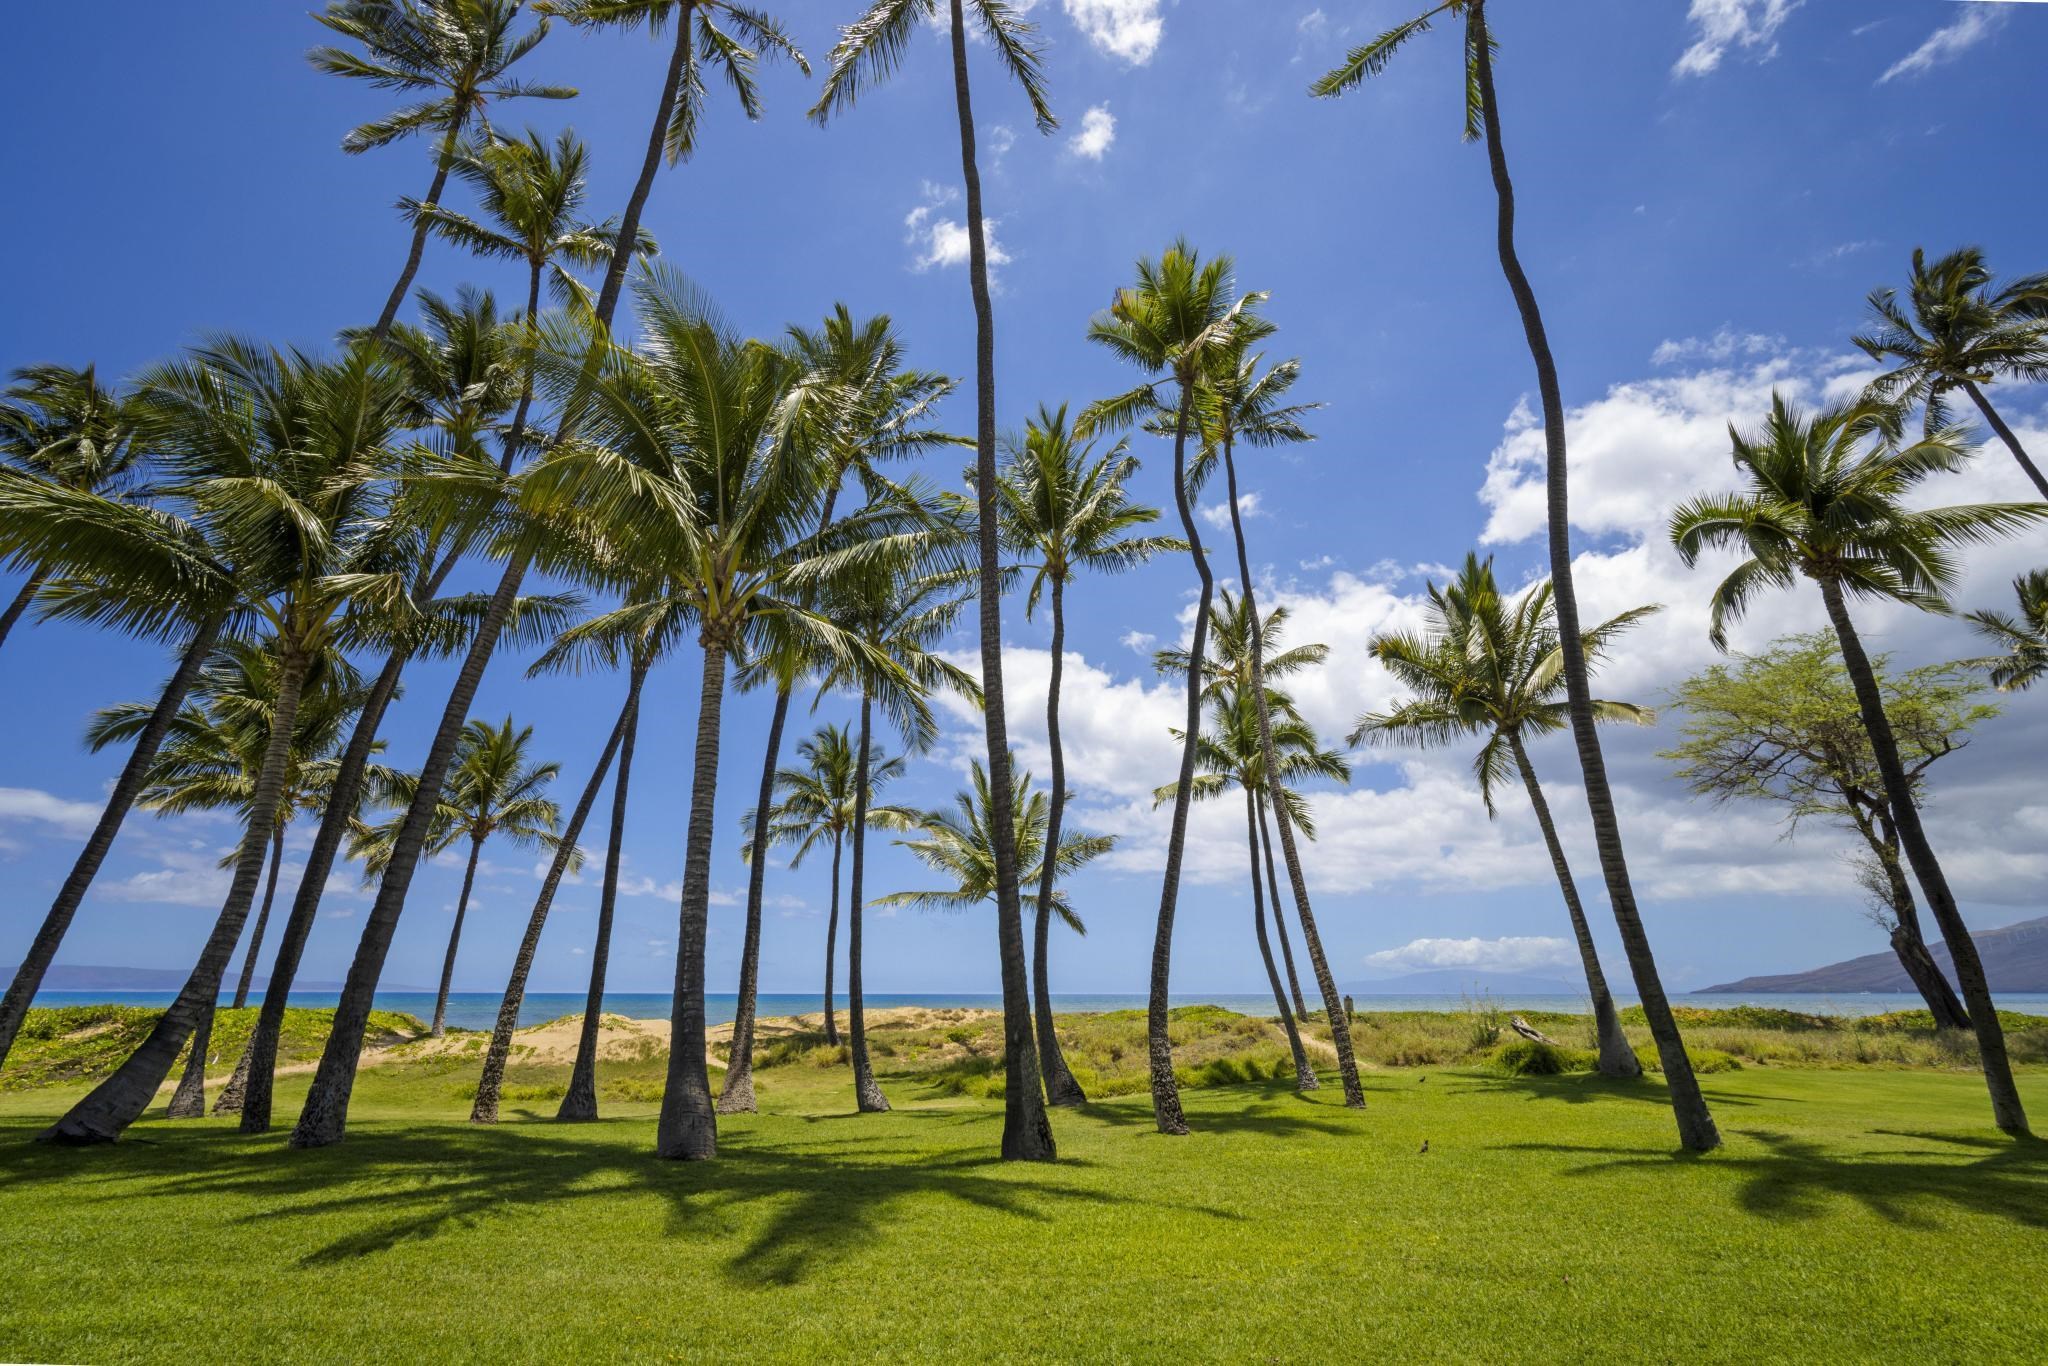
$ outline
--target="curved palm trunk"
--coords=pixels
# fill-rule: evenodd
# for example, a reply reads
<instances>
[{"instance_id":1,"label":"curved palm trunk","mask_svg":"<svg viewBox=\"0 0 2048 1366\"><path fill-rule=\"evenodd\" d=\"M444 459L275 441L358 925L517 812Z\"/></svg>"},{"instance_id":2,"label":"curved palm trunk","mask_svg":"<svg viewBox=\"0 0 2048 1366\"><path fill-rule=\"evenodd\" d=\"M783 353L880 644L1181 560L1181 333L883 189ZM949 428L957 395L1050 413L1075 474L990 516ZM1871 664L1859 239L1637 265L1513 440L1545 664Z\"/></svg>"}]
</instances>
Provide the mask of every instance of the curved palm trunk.
<instances>
[{"instance_id":1,"label":"curved palm trunk","mask_svg":"<svg viewBox=\"0 0 2048 1366\"><path fill-rule=\"evenodd\" d=\"M758 966L768 845L768 811L773 799L774 778L790 699L789 688L779 688L769 730L750 855L748 896L739 987L730 1056L717 1107L720 1114L757 1112L753 1079L752 1056L758 986Z\"/></svg>"},{"instance_id":2,"label":"curved palm trunk","mask_svg":"<svg viewBox=\"0 0 2048 1366\"><path fill-rule=\"evenodd\" d=\"M1308 1061L1293 1014L1290 1010L1272 953L1266 926L1265 901L1261 880L1258 804L1254 788L1245 789L1248 851L1256 937L1276 1004L1277 1014L1288 1042L1295 1066L1298 1092L1318 1089L1319 1083Z\"/></svg>"},{"instance_id":3,"label":"curved palm trunk","mask_svg":"<svg viewBox=\"0 0 2048 1366\"><path fill-rule=\"evenodd\" d=\"M716 1157L716 1115L709 1087L706 1056L705 962L714 822L726 656L725 644L714 638L705 640L679 930L670 1052L657 1136L656 1155L668 1159L705 1160Z\"/></svg>"},{"instance_id":4,"label":"curved palm trunk","mask_svg":"<svg viewBox=\"0 0 2048 1366\"><path fill-rule=\"evenodd\" d=\"M1908 860L1942 932L1979 1046L1980 1059L1998 1128L2020 1138L2030 1133L2008 1060L2003 1032L1978 952L1923 827L1870 661L1862 646L1837 580L1823 579L1819 584L1858 702L1859 710L1889 801L1893 822Z\"/></svg>"},{"instance_id":5,"label":"curved palm trunk","mask_svg":"<svg viewBox=\"0 0 2048 1366\"><path fill-rule=\"evenodd\" d=\"M284 830L281 826L274 831L271 843L265 892L251 936L231 1008L239 1010L245 1007L252 987L254 969L261 949L277 888L283 850Z\"/></svg>"},{"instance_id":6,"label":"curved palm trunk","mask_svg":"<svg viewBox=\"0 0 2048 1366\"><path fill-rule=\"evenodd\" d=\"M1307 952L1324 1001L1347 1106L1363 1109L1365 1100L1350 1039L1349 1019L1316 929L1304 873L1284 796L1283 776L1275 756L1263 670L1263 651L1254 584L1242 522L1231 435L1226 431L1223 446L1229 508L1248 631L1251 683L1262 759L1271 795L1274 817Z\"/></svg>"},{"instance_id":7,"label":"curved palm trunk","mask_svg":"<svg viewBox=\"0 0 2048 1366\"><path fill-rule=\"evenodd\" d=\"M186 1062L177 1087L165 1111L165 1117L171 1119L204 1118L206 1113L204 1078L209 1061L211 1032L217 1008L213 1003L203 1007L201 1018L192 1033Z\"/></svg>"},{"instance_id":8,"label":"curved palm trunk","mask_svg":"<svg viewBox=\"0 0 2048 1366\"><path fill-rule=\"evenodd\" d=\"M264 865L283 789L293 730L308 659L294 651L282 659L268 742L252 795L247 828L242 839L228 897L193 970L177 996L133 1055L39 1138L73 1146L112 1142L145 1111L193 1031L211 1022L223 976L242 932Z\"/></svg>"},{"instance_id":9,"label":"curved palm trunk","mask_svg":"<svg viewBox=\"0 0 2048 1366\"><path fill-rule=\"evenodd\" d=\"M1594 718L1573 580L1570 541L1565 418L1557 372L1538 304L1516 251L1514 190L1506 162L1482 0L1473 0L1467 11L1472 59L1479 91L1490 170L1497 197L1497 249L1503 272L1514 298L1537 375L1545 433L1549 560L1571 722L1604 880L1647 1023L1657 1045L1682 1145L1692 1151L1708 1151L1720 1144L1720 1136L1702 1094L1667 999L1635 900Z\"/></svg>"},{"instance_id":10,"label":"curved palm trunk","mask_svg":"<svg viewBox=\"0 0 2048 1366\"><path fill-rule=\"evenodd\" d=\"M71 922L136 797L161 744L219 635L223 619L215 618L199 624L129 756L94 829L31 942L0 1004L0 1065L4 1063L38 988Z\"/></svg>"},{"instance_id":11,"label":"curved palm trunk","mask_svg":"<svg viewBox=\"0 0 2048 1366\"><path fill-rule=\"evenodd\" d=\"M371 333L372 345L381 344L388 336L421 265L430 223L423 213L414 228L405 265L388 298ZM422 207L428 210L435 208L447 182L458 142L462 119L467 111L458 105L457 117L450 122L438 152L436 170Z\"/></svg>"},{"instance_id":12,"label":"curved palm trunk","mask_svg":"<svg viewBox=\"0 0 2048 1366\"><path fill-rule=\"evenodd\" d=\"M1161 1134L1183 1135L1189 1132L1181 1106L1168 1029L1171 944L1201 726L1202 670L1209 627L1214 584L1190 505L1186 483L1185 451L1193 394L1192 381L1181 376L1179 408L1176 416L1173 476L1176 506L1201 586L1189 654L1185 729L1151 961L1148 1001L1148 1068L1156 1127Z\"/></svg>"},{"instance_id":13,"label":"curved palm trunk","mask_svg":"<svg viewBox=\"0 0 2048 1366\"><path fill-rule=\"evenodd\" d=\"M825 961L824 1002L824 1031L827 1044L836 1047L841 1041L835 1017L834 978L836 943L840 906L840 867L844 840L843 835L835 834L833 844L830 905Z\"/></svg>"},{"instance_id":14,"label":"curved palm trunk","mask_svg":"<svg viewBox=\"0 0 2048 1366\"><path fill-rule=\"evenodd\" d=\"M976 320L976 485L979 562L979 637L991 812L991 842L995 865L998 941L1003 996L1006 1076L1005 1120L1000 1152L1004 1160L1053 1161L1058 1156L1041 1089L1031 1018L1016 855L1010 756L1002 672L1000 556L995 499L997 481L993 311L989 284L986 236L967 61L967 41L962 0L950 0L951 45L970 248L970 281ZM858 933L859 903L855 895L849 944ZM856 868L863 833L856 828Z\"/></svg>"},{"instance_id":15,"label":"curved palm trunk","mask_svg":"<svg viewBox=\"0 0 2048 1366\"><path fill-rule=\"evenodd\" d=\"M2048 477L2035 465L2010 428L1974 382L1966 381L1963 387L1994 431L2032 482L2042 499L2048 502Z\"/></svg>"},{"instance_id":16,"label":"curved palm trunk","mask_svg":"<svg viewBox=\"0 0 2048 1366\"><path fill-rule=\"evenodd\" d=\"M1914 895L1899 861L1900 852L1895 822L1887 821L1883 839L1874 844L1885 878L1895 922L1888 938L1897 958L1923 998L1938 1029L1969 1029L1971 1022L1959 998L1934 959L1925 940Z\"/></svg>"},{"instance_id":17,"label":"curved palm trunk","mask_svg":"<svg viewBox=\"0 0 2048 1366\"><path fill-rule=\"evenodd\" d=\"M598 1116L595 1076L610 942L617 898L632 761L637 737L639 710L637 699L628 716L620 745L610 824L610 832L586 1004L572 1076L556 1118L570 1121L595 1120ZM653 660L637 665L644 673Z\"/></svg>"},{"instance_id":18,"label":"curved palm trunk","mask_svg":"<svg viewBox=\"0 0 2048 1366\"><path fill-rule=\"evenodd\" d=\"M1267 798L1262 790L1257 795L1256 804L1259 842L1262 851L1269 898L1280 942L1285 970L1295 1013L1299 1019L1309 1016L1297 974L1283 910L1266 811Z\"/></svg>"},{"instance_id":19,"label":"curved palm trunk","mask_svg":"<svg viewBox=\"0 0 2048 1366\"><path fill-rule=\"evenodd\" d=\"M445 956L430 1029L430 1037L439 1038L444 1036L447 1005L451 988L452 974L458 951L460 938L483 842L482 838L473 838L471 853L469 857Z\"/></svg>"},{"instance_id":20,"label":"curved palm trunk","mask_svg":"<svg viewBox=\"0 0 2048 1366\"><path fill-rule=\"evenodd\" d=\"M1519 732L1509 733L1510 746L1546 844L1573 929L1594 1012L1598 1050L1597 1070L1604 1076L1622 1078L1641 1076L1641 1066L1622 1030L1572 874L1544 794Z\"/></svg>"},{"instance_id":21,"label":"curved palm trunk","mask_svg":"<svg viewBox=\"0 0 2048 1366\"><path fill-rule=\"evenodd\" d=\"M23 615L47 577L47 571L38 566L31 574L17 595L0 617L0 645L4 643L12 629Z\"/></svg>"},{"instance_id":22,"label":"curved palm trunk","mask_svg":"<svg viewBox=\"0 0 2048 1366\"><path fill-rule=\"evenodd\" d=\"M596 314L608 326L613 318L629 262L634 255L642 215L662 160L665 139L692 50L691 19L694 5L686 0L676 18L676 39L639 176L631 193L617 235L615 248L600 290Z\"/></svg>"},{"instance_id":23,"label":"curved palm trunk","mask_svg":"<svg viewBox=\"0 0 2048 1366\"><path fill-rule=\"evenodd\" d=\"M1086 1095L1066 1063L1057 1038L1051 1006L1048 971L1048 939L1066 787L1059 715L1065 629L1062 576L1052 581L1052 651L1047 710L1051 787L1034 934L1034 1014L1040 1062L1048 1104L1066 1106L1086 1104Z\"/></svg>"},{"instance_id":24,"label":"curved palm trunk","mask_svg":"<svg viewBox=\"0 0 2048 1366\"><path fill-rule=\"evenodd\" d=\"M874 1076L866 1042L864 1006L862 917L864 890L864 852L868 800L871 699L864 687L861 702L856 769L848 916L848 1017L851 1059L858 1111L864 1113L888 1111L891 1107Z\"/></svg>"},{"instance_id":25,"label":"curved palm trunk","mask_svg":"<svg viewBox=\"0 0 2048 1366\"><path fill-rule=\"evenodd\" d=\"M628 694L618 718L562 835L524 931L494 1025L470 1118L472 1123L497 1122L503 1077L533 960L556 894L577 848L577 843L637 709L644 668L636 661L630 678Z\"/></svg>"}]
</instances>

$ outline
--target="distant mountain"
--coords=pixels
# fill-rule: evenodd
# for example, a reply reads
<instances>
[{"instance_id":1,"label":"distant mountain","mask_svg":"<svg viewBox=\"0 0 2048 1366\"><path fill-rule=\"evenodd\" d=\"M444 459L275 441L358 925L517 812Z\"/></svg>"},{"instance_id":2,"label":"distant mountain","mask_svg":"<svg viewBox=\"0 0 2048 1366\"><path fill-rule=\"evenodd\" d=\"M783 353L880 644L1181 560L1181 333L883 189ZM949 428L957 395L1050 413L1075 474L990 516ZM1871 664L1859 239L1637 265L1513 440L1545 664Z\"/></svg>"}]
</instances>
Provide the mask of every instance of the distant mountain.
<instances>
[{"instance_id":1,"label":"distant mountain","mask_svg":"<svg viewBox=\"0 0 2048 1366\"><path fill-rule=\"evenodd\" d=\"M1342 985L1339 992L1356 996L1413 995L1424 996L1445 996L1489 994L1495 996L1585 996L1584 982L1575 983L1523 973L1485 971L1470 969L1440 969L1412 973L1383 980L1354 982Z\"/></svg>"},{"instance_id":2,"label":"distant mountain","mask_svg":"<svg viewBox=\"0 0 2048 1366\"><path fill-rule=\"evenodd\" d=\"M1800 973L1757 976L1701 989L1700 993L1913 993L1914 987L1895 955L1888 951L1863 956ZM1995 992L2031 993L2048 992L2048 916L1972 935L1984 963L1989 986ZM1954 980L1951 956L1945 944L1931 942L1931 952L1945 975Z\"/></svg>"},{"instance_id":3,"label":"distant mountain","mask_svg":"<svg viewBox=\"0 0 2048 1366\"><path fill-rule=\"evenodd\" d=\"M55 992L105 992L120 993L175 992L183 988L190 969L163 969L89 965L54 964L46 972L39 990ZM307 981L295 983L294 990L315 993L340 991L343 984L336 982ZM259 975L253 980L253 990L261 991L267 988L267 978ZM0 979L10 979L17 968L10 966L0 970ZM393 987L386 990L398 991L417 990L412 988ZM223 985L232 988L230 980Z\"/></svg>"}]
</instances>

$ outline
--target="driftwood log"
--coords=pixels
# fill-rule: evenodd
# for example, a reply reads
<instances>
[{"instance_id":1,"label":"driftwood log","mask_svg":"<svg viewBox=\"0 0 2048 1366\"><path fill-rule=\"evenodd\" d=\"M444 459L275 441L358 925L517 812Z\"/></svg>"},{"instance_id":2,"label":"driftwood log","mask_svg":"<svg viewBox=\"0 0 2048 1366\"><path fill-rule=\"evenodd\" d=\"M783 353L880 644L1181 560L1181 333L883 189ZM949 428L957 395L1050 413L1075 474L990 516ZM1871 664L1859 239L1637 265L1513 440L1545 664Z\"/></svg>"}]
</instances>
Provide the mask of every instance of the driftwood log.
<instances>
[{"instance_id":1,"label":"driftwood log","mask_svg":"<svg viewBox=\"0 0 2048 1366\"><path fill-rule=\"evenodd\" d=\"M1516 1015L1510 1019L1510 1026L1518 1035L1535 1042L1556 1046L1556 1041L1550 1039L1532 1026L1522 1016Z\"/></svg>"}]
</instances>

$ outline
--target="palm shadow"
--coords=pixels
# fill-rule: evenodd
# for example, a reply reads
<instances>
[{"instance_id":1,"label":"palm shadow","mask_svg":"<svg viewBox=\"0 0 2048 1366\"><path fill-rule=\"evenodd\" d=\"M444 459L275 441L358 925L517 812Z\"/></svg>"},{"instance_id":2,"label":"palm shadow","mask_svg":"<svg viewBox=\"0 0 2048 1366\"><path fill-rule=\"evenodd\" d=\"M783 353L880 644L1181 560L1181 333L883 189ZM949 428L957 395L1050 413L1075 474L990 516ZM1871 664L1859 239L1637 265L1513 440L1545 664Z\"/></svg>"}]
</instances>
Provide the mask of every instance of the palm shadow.
<instances>
[{"instance_id":1,"label":"palm shadow","mask_svg":"<svg viewBox=\"0 0 2048 1366\"><path fill-rule=\"evenodd\" d=\"M1469 1072L1456 1074L1453 1094L1511 1095L1517 1093L1529 1101L1547 1100L1570 1104L1591 1104L1619 1100L1670 1106L1671 1094L1662 1080L1647 1075L1630 1078L1606 1078L1590 1071L1549 1076L1521 1076ZM1713 1105L1751 1106L1761 1098L1776 1102L1778 1097L1758 1098L1717 1089L1710 1094Z\"/></svg>"}]
</instances>

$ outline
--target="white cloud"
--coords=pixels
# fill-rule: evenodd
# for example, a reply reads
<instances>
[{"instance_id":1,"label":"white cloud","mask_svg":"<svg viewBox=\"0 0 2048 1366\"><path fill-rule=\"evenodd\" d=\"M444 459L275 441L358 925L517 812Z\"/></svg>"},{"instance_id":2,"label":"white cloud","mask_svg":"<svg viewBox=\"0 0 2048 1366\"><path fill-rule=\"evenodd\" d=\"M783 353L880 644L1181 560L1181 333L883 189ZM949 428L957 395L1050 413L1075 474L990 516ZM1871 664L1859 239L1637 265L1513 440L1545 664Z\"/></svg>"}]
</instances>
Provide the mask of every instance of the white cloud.
<instances>
[{"instance_id":1,"label":"white cloud","mask_svg":"<svg viewBox=\"0 0 2048 1366\"><path fill-rule=\"evenodd\" d=\"M1921 75L1937 66L1955 59L1990 35L2002 24L2007 11L1988 3L1977 3L1963 9L1953 21L1937 29L1913 51L1887 69L1878 79L1879 85L1901 77Z\"/></svg>"},{"instance_id":2,"label":"white cloud","mask_svg":"<svg viewBox=\"0 0 2048 1366\"><path fill-rule=\"evenodd\" d=\"M1157 635L1133 629L1120 637L1119 643L1142 656L1149 658L1157 644Z\"/></svg>"},{"instance_id":3,"label":"white cloud","mask_svg":"<svg viewBox=\"0 0 2048 1366\"><path fill-rule=\"evenodd\" d=\"M101 880L93 889L93 896L119 902L160 904L217 909L224 903L232 878L231 870L217 867L222 851L209 848L197 850L160 846L152 850L160 866L116 881Z\"/></svg>"},{"instance_id":4,"label":"white cloud","mask_svg":"<svg viewBox=\"0 0 2048 1366\"><path fill-rule=\"evenodd\" d=\"M1724 361L1738 355L1756 356L1786 349L1786 340L1781 336L1757 333L1738 334L1724 327L1708 338L1665 339L1652 353L1651 363L1661 367L1681 361Z\"/></svg>"},{"instance_id":5,"label":"white cloud","mask_svg":"<svg viewBox=\"0 0 2048 1366\"><path fill-rule=\"evenodd\" d=\"M1481 971L1514 972L1540 968L1572 966L1578 960L1572 943L1556 937L1509 937L1490 939L1418 938L1399 948L1369 953L1364 962L1375 967L1412 971L1449 968L1468 968Z\"/></svg>"},{"instance_id":6,"label":"white cloud","mask_svg":"<svg viewBox=\"0 0 2048 1366\"><path fill-rule=\"evenodd\" d=\"M1075 155L1100 162L1114 143L1116 122L1106 103L1087 109L1083 115L1080 130L1069 140L1069 148Z\"/></svg>"},{"instance_id":7,"label":"white cloud","mask_svg":"<svg viewBox=\"0 0 2048 1366\"><path fill-rule=\"evenodd\" d=\"M1063 0L1065 13L1097 50L1135 66L1147 64L1156 51L1163 35L1163 21L1159 14L1160 0Z\"/></svg>"},{"instance_id":8,"label":"white cloud","mask_svg":"<svg viewBox=\"0 0 2048 1366\"><path fill-rule=\"evenodd\" d=\"M1755 61L1768 61L1777 54L1776 33L1801 0L1693 0L1687 16L1696 37L1672 69L1679 76L1702 76L1717 70L1724 55L1734 48L1752 52Z\"/></svg>"},{"instance_id":9,"label":"white cloud","mask_svg":"<svg viewBox=\"0 0 2048 1366\"><path fill-rule=\"evenodd\" d=\"M997 124L988 128L983 135L986 141L989 153L989 162L992 168L999 164L1016 143L1016 132L1006 124Z\"/></svg>"},{"instance_id":10,"label":"white cloud","mask_svg":"<svg viewBox=\"0 0 2048 1366\"><path fill-rule=\"evenodd\" d=\"M1197 514L1211 526L1221 530L1229 529L1231 525L1231 510L1228 501L1202 507ZM1243 519L1251 519L1260 516L1260 494L1254 490L1240 495L1237 501L1237 508Z\"/></svg>"},{"instance_id":11,"label":"white cloud","mask_svg":"<svg viewBox=\"0 0 2048 1366\"><path fill-rule=\"evenodd\" d=\"M960 198L959 189L926 181L921 186L922 202L905 215L906 243L914 249L913 268L921 273L934 267L947 268L968 263L971 258L971 239L967 225L948 216L941 216L939 211ZM990 269L1009 263L1011 259L998 242L996 232L998 220L984 219L984 228L987 257Z\"/></svg>"},{"instance_id":12,"label":"white cloud","mask_svg":"<svg viewBox=\"0 0 2048 1366\"><path fill-rule=\"evenodd\" d=\"M16 820L37 822L54 827L59 833L69 836L88 836L99 820L103 808L98 804L69 800L35 789L0 787L0 821Z\"/></svg>"}]
</instances>

